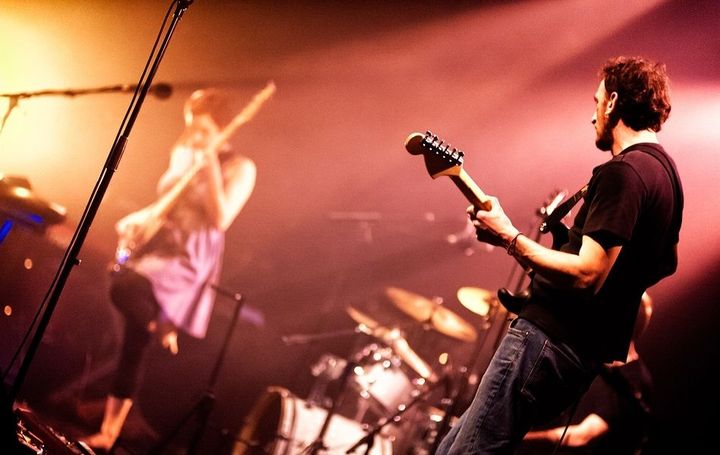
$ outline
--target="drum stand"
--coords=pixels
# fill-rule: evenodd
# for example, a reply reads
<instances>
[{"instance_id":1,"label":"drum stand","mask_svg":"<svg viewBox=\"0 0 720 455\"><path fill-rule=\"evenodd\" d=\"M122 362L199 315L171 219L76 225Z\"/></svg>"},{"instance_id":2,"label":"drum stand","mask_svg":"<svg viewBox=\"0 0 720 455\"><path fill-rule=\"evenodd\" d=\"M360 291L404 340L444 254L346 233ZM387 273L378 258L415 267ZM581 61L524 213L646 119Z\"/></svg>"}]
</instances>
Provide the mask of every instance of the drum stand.
<instances>
[{"instance_id":1,"label":"drum stand","mask_svg":"<svg viewBox=\"0 0 720 455\"><path fill-rule=\"evenodd\" d=\"M441 379L434 383L424 391L416 396L407 404L399 406L396 412L389 417L382 417L378 422L364 437L359 440L344 453L349 454L354 453L362 446L366 444L365 455L369 454L375 442L375 436L379 434L385 426L391 423L395 423L400 416L420 402L425 400L428 395L441 385L445 386L446 392L449 392L450 380L449 375L445 374Z\"/></svg>"},{"instance_id":2,"label":"drum stand","mask_svg":"<svg viewBox=\"0 0 720 455\"><path fill-rule=\"evenodd\" d=\"M216 400L214 392L222 365L224 361L231 337L235 330L236 325L239 318L243 302L243 296L238 293L234 293L215 285L209 285L215 290L217 294L230 298L235 302L233 309L233 313L230 324L224 338L223 343L210 376L207 387L204 393L195 404L177 424L174 429L157 444L149 453L154 454L160 454L167 448L169 444L179 433L192 416L196 416L197 426L190 440L186 454L191 455L196 453L200 441L204 433L208 423L209 417L212 411Z\"/></svg>"}]
</instances>

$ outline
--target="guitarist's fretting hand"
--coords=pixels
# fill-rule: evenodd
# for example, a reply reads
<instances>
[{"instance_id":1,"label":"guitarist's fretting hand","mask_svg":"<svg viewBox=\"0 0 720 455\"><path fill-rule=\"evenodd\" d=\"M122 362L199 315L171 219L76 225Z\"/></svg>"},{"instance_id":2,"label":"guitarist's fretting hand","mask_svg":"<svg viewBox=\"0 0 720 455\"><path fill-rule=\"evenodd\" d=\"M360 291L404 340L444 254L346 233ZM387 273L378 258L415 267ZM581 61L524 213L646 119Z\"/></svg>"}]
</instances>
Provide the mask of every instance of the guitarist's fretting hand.
<instances>
[{"instance_id":1,"label":"guitarist's fretting hand","mask_svg":"<svg viewBox=\"0 0 720 455\"><path fill-rule=\"evenodd\" d=\"M496 197L488 196L490 203L490 210L479 210L472 205L468 207L467 212L473 225L476 229L476 234L479 241L506 248L510 243L520 232L512 223L505 213Z\"/></svg>"}]
</instances>

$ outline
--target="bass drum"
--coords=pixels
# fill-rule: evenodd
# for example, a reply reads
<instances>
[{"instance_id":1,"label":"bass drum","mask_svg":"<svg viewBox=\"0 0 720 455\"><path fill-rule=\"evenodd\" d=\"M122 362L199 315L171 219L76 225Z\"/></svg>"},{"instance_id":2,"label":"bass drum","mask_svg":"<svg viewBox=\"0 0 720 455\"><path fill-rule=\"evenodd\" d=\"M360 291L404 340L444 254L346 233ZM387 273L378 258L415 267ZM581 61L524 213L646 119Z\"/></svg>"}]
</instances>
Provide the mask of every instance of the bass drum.
<instances>
[{"instance_id":1,"label":"bass drum","mask_svg":"<svg viewBox=\"0 0 720 455\"><path fill-rule=\"evenodd\" d=\"M234 446L233 455L258 455L262 454L285 455L307 453L307 447L316 440L327 416L327 410L313 405L295 396L286 389L279 387L269 387L252 408ZM333 415L323 441L326 448L322 453L341 455L367 434L361 424L339 415ZM377 435L369 453L375 455L392 455L392 443L387 438ZM358 448L357 453L365 453L366 445Z\"/></svg>"}]
</instances>

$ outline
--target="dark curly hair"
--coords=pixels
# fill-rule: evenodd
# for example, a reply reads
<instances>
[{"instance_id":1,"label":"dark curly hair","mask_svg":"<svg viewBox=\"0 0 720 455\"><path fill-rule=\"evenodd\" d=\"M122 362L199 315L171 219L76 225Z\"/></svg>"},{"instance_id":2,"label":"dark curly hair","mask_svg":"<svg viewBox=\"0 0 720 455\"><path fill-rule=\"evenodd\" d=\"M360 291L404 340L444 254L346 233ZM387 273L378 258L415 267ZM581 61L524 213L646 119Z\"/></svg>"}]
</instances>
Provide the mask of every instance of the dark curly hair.
<instances>
[{"instance_id":1,"label":"dark curly hair","mask_svg":"<svg viewBox=\"0 0 720 455\"><path fill-rule=\"evenodd\" d=\"M637 131L648 129L657 132L661 130L661 126L667 119L671 110L669 95L669 81L664 64L656 62L640 57L626 57L622 56L609 59L601 69L599 76L604 80L607 93L617 92L618 96L616 107L611 116L611 120L614 125L621 118L625 125Z\"/></svg>"}]
</instances>

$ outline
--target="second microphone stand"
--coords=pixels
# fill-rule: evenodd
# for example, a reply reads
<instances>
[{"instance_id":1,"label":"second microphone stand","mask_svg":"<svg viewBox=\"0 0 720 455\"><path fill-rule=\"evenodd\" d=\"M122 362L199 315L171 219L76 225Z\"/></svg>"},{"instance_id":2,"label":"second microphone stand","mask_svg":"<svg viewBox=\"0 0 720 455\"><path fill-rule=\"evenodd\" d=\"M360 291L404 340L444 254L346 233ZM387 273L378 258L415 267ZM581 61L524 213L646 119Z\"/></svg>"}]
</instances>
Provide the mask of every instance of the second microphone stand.
<instances>
[{"instance_id":1,"label":"second microphone stand","mask_svg":"<svg viewBox=\"0 0 720 455\"><path fill-rule=\"evenodd\" d=\"M205 391L195 404L177 424L174 429L155 446L149 453L154 454L160 454L167 448L172 440L176 438L180 431L192 417L196 417L197 425L188 445L187 455L197 454L197 449L208 424L209 418L216 402L215 389L226 354L240 315L243 303L243 296L239 293L234 293L218 286L211 285L218 294L232 299L234 303L231 321L224 338L221 349L216 360Z\"/></svg>"}]
</instances>

